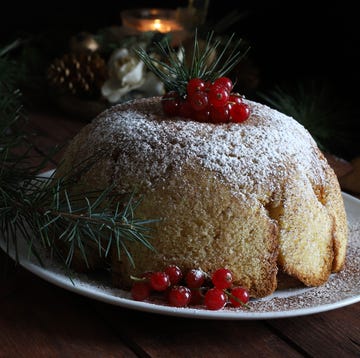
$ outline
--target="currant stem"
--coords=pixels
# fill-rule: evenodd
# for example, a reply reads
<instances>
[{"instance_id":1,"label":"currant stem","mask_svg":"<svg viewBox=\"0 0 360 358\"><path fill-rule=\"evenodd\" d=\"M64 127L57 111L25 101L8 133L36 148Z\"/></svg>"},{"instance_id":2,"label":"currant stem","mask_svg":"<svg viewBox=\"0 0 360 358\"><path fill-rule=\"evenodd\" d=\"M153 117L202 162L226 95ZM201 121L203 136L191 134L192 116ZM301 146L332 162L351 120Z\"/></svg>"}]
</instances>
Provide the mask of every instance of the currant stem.
<instances>
[{"instance_id":1,"label":"currant stem","mask_svg":"<svg viewBox=\"0 0 360 358\"><path fill-rule=\"evenodd\" d=\"M145 277L140 277L132 276L131 274L130 279L136 282L149 282L149 279Z\"/></svg>"},{"instance_id":2,"label":"currant stem","mask_svg":"<svg viewBox=\"0 0 360 358\"><path fill-rule=\"evenodd\" d=\"M230 291L226 290L224 290L224 293L230 298L231 298L237 302L243 307L249 310L252 308L247 304L243 302L237 297L233 295Z\"/></svg>"}]
</instances>

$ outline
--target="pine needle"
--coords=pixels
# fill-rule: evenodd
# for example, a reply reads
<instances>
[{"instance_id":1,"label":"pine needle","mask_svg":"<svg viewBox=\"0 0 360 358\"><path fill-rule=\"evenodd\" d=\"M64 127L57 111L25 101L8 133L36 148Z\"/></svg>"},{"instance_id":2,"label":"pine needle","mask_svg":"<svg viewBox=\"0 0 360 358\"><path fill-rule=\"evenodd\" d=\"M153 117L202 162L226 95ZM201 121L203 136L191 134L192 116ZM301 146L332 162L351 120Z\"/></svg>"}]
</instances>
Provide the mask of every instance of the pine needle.
<instances>
[{"instance_id":1,"label":"pine needle","mask_svg":"<svg viewBox=\"0 0 360 358\"><path fill-rule=\"evenodd\" d=\"M283 113L292 117L304 126L310 133L317 143L320 149L341 156L346 156L346 151L353 147L358 146L358 141L355 135L357 131L355 127L355 121L359 116L359 111L352 105L339 97L334 89L325 83L312 81L304 81L291 87L284 85L275 87L266 93L259 93L259 96L269 105Z\"/></svg>"},{"instance_id":2,"label":"pine needle","mask_svg":"<svg viewBox=\"0 0 360 358\"><path fill-rule=\"evenodd\" d=\"M224 76L232 70L243 58L247 53L249 49L245 44L242 39L236 39L233 33L225 43L220 39L215 39L214 32L210 32L206 39L205 49L201 52L197 32L195 32L194 42L190 67L187 67L185 59L186 54L184 48L181 48L177 51L170 46L168 42L155 44L163 57L168 59L168 63L164 63L156 58L152 57L142 48L136 49L135 51L139 58L143 61L150 71L154 73L164 84L167 91L173 90L178 92L183 97L186 93L186 85L191 78L200 78L206 81L214 81L216 78ZM211 59L214 53L216 53L216 59L212 61Z\"/></svg>"},{"instance_id":3,"label":"pine needle","mask_svg":"<svg viewBox=\"0 0 360 358\"><path fill-rule=\"evenodd\" d=\"M24 117L20 93L16 87L16 65L5 56L17 43L0 50L0 228L1 232L0 241L9 253L14 250L16 260L20 260L19 254L20 240L24 240L28 251L28 256L35 256L42 265L40 249L45 249L61 260L67 268L71 267L74 255L78 253L85 265L90 267L90 255L96 254L100 258L108 256L112 248L116 248L120 256L120 250L133 263L128 245L137 242L153 250L149 237L150 224L157 220L143 220L135 217L135 210L139 203L135 198L134 193L130 194L127 201L114 195L112 186L100 191L79 191L77 184L77 176L90 168L96 162L97 157L88 158L77 167L66 173L60 178L51 177L44 180L42 173L51 159L51 155L45 155L40 164L33 166L29 160L33 146L28 140L22 126ZM17 154L19 147L22 148L21 154Z\"/></svg>"}]
</instances>

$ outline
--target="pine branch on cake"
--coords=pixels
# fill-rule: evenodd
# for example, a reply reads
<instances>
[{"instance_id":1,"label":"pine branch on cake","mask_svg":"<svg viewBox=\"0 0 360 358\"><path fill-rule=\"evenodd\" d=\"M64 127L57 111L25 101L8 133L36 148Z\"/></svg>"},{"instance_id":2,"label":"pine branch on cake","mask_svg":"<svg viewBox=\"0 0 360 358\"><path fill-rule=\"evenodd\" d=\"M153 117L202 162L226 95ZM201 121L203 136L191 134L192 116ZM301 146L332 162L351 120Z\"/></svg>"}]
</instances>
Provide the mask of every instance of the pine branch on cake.
<instances>
[{"instance_id":1,"label":"pine branch on cake","mask_svg":"<svg viewBox=\"0 0 360 358\"><path fill-rule=\"evenodd\" d=\"M217 124L232 122L241 123L248 119L250 115L250 108L243 100L243 96L232 92L234 86L232 80L224 76L236 66L247 53L248 47L244 48L243 40L236 40L234 33L227 40L214 38L214 31L207 36L205 45L201 46L196 32L195 35L191 58L187 60L184 48L180 48L179 53L168 45L158 44L162 57L168 58L168 64L152 57L142 49L137 50L138 56L154 74L163 81L167 92L162 98L162 105L165 115L172 117L179 117L192 120Z\"/></svg>"},{"instance_id":2,"label":"pine branch on cake","mask_svg":"<svg viewBox=\"0 0 360 358\"><path fill-rule=\"evenodd\" d=\"M186 56L185 50L181 47L178 51L170 46L168 42L164 43L157 43L158 50L164 58L168 58L169 63L165 63L151 56L143 49L137 49L136 52L140 58L151 71L164 82L165 87L167 91L176 91L182 96L186 95L186 87L189 80L193 78L200 78L205 81L213 82L217 78L224 76L232 70L243 58L247 53L249 49L242 39L236 39L233 33L223 45L223 40L216 38L213 31L208 34L204 48L200 48L197 32L195 34L191 61L190 62L191 66L187 66L187 61L184 60ZM214 53L216 53L216 60L213 60Z\"/></svg>"}]
</instances>

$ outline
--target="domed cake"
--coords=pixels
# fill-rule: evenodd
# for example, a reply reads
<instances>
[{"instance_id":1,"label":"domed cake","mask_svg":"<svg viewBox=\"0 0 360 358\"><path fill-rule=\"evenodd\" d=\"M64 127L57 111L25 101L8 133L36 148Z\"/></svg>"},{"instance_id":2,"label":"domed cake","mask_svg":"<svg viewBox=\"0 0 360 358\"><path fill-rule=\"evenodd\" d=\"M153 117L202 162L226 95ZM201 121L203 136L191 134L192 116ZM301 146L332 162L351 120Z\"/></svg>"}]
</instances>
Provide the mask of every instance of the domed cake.
<instances>
[{"instance_id":1,"label":"domed cake","mask_svg":"<svg viewBox=\"0 0 360 358\"><path fill-rule=\"evenodd\" d=\"M78 182L90 189L102 189L114 184L114 190L119 194L135 192L142 200L136 211L136 217L161 219L154 223L150 241L156 251L150 250L139 242L126 244L136 265L131 265L125 254L119 258L114 254L111 264L115 285L128 288L131 275L137 276L147 271L162 270L166 265L175 264L184 270L198 267L209 274L222 266L232 270L235 283L247 287L252 297L262 297L270 294L277 288L277 271L282 271L309 286L317 286L327 281L331 272L338 272L344 265L347 241L347 223L342 197L337 178L308 132L295 120L262 104L244 100L250 108L251 115L245 123L224 123L218 124L198 122L177 117L167 119L162 110L160 97L138 100L115 106L100 115L83 129L71 142L64 156L63 164L58 171L60 176L95 154L97 160L91 168L79 172Z\"/></svg>"}]
</instances>

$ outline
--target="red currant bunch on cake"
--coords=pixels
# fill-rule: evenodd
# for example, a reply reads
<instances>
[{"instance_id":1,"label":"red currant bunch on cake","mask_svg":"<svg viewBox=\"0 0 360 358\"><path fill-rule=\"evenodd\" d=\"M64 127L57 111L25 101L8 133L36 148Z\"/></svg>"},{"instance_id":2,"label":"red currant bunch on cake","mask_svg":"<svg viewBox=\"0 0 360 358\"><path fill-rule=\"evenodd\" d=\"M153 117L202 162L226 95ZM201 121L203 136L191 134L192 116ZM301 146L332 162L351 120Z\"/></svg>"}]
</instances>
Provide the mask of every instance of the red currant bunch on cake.
<instances>
[{"instance_id":1,"label":"red currant bunch on cake","mask_svg":"<svg viewBox=\"0 0 360 358\"><path fill-rule=\"evenodd\" d=\"M228 77L220 77L213 82L205 81L200 78L193 78L188 81L186 88L186 95L182 97L175 91L171 91L165 94L162 98L162 106L165 114L171 117L178 116L201 122L222 123L232 122L239 123L246 121L250 115L250 110L249 105L243 102L243 97L237 93L232 93L233 83Z\"/></svg>"}]
</instances>

